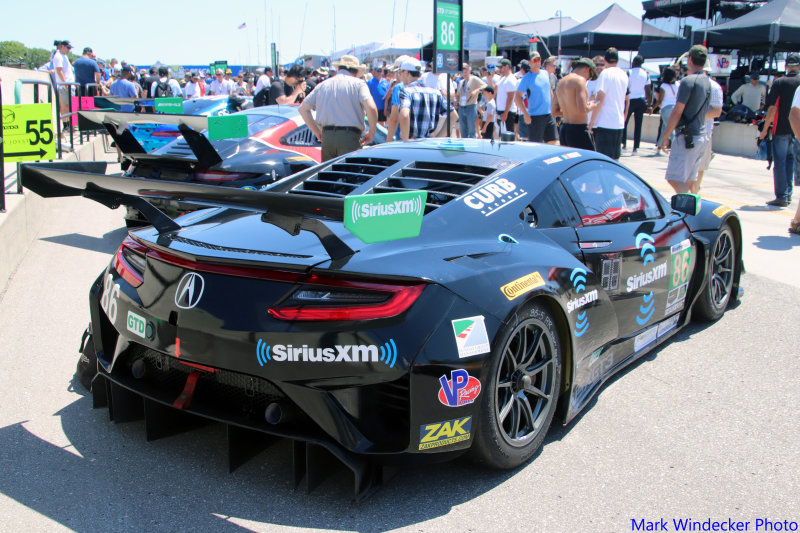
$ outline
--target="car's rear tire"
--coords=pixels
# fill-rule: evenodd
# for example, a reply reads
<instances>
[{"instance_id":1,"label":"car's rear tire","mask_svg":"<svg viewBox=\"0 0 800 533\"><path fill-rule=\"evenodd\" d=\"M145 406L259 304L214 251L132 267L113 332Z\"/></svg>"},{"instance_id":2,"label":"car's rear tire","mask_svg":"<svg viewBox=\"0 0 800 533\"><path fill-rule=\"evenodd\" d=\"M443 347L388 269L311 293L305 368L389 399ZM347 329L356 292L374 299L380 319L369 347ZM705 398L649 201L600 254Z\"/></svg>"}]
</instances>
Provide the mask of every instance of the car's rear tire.
<instances>
[{"instance_id":1,"label":"car's rear tire","mask_svg":"<svg viewBox=\"0 0 800 533\"><path fill-rule=\"evenodd\" d=\"M730 301L735 274L737 251L734 237L730 226L724 225L720 230L711 250L711 264L705 287L699 296L694 308L694 317L704 321L713 321L718 319L722 316Z\"/></svg>"},{"instance_id":2,"label":"car's rear tire","mask_svg":"<svg viewBox=\"0 0 800 533\"><path fill-rule=\"evenodd\" d=\"M540 304L530 303L521 308L497 335L493 346L490 371L475 427L476 432L471 451L472 458L481 464L500 469L515 468L532 457L540 448L554 416L559 390L561 366L560 359L561 351L556 323L547 309Z\"/></svg>"}]
</instances>

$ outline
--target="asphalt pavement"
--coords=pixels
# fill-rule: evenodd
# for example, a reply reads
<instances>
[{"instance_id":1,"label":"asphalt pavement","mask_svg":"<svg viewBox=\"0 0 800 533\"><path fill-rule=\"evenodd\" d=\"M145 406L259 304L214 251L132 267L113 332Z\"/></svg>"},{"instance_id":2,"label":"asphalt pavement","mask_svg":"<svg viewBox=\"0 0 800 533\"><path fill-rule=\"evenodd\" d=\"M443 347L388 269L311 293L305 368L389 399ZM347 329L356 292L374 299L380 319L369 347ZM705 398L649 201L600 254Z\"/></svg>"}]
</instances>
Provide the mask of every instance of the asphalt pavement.
<instances>
[{"instance_id":1,"label":"asphalt pavement","mask_svg":"<svg viewBox=\"0 0 800 533\"><path fill-rule=\"evenodd\" d=\"M106 409L92 410L91 399L73 378L80 336L88 322L88 289L126 233L121 213L80 198L50 199L48 218L0 300L0 460L0 513L3 531L274 531L279 530L382 531L632 531L639 521L665 521L674 532L673 519L750 521L747 531L756 531L756 520L800 522L800 421L800 362L798 358L800 281L793 275L800 260L800 237L786 234L791 210L767 209L763 202L772 198L771 177L762 162L717 155L701 192L738 210L744 225L746 274L742 279L744 299L715 324L693 325L607 383L586 411L568 426L552 428L538 457L511 473L487 471L462 461L402 471L363 505L351 504L352 479L349 474L331 477L310 494L292 489L289 444L280 441L230 475L227 470L224 428L214 425L147 444L142 423L113 424ZM666 193L665 157L648 157L653 145L643 145L642 155L622 157L622 161Z\"/></svg>"}]
</instances>

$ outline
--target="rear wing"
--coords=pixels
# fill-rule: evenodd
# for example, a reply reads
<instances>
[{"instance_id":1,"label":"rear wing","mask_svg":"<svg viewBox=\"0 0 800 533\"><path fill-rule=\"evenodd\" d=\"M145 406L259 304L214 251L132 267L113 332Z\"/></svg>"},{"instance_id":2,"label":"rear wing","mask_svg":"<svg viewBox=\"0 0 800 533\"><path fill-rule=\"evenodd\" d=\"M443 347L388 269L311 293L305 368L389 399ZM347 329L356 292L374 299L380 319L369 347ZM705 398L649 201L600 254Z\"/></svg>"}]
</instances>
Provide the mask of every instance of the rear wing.
<instances>
[{"instance_id":1,"label":"rear wing","mask_svg":"<svg viewBox=\"0 0 800 533\"><path fill-rule=\"evenodd\" d=\"M147 155L147 152L127 128L132 124L161 124L176 125L195 156L198 169L206 169L221 163L222 159L209 140L198 131L208 128L208 117L204 116L176 114L144 113L93 110L78 112L82 118L101 128L105 128L114 140L121 151L131 160L158 159L162 156Z\"/></svg>"},{"instance_id":2,"label":"rear wing","mask_svg":"<svg viewBox=\"0 0 800 533\"><path fill-rule=\"evenodd\" d=\"M125 205L139 209L160 234L178 231L182 226L148 202L147 198L181 201L211 206L228 207L262 213L262 221L275 225L292 235L297 235L303 229L317 236L331 259L339 261L356 253L323 223L323 219L342 222L344 218L344 199L303 196L280 192L256 191L190 183L105 175L107 164L103 162L88 162L72 161L64 162L22 164L20 174L23 185L43 197L57 197L82 196L96 201L112 209Z\"/></svg>"}]
</instances>

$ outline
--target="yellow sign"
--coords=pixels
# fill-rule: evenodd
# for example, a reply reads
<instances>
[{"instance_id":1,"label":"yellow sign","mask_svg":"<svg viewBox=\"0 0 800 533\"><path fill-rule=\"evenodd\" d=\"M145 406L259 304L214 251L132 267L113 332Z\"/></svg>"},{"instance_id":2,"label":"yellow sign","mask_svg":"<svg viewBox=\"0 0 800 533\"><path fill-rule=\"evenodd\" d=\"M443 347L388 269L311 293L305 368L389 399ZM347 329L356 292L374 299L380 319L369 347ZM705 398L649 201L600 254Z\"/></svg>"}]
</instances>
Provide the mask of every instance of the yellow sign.
<instances>
[{"instance_id":1,"label":"yellow sign","mask_svg":"<svg viewBox=\"0 0 800 533\"><path fill-rule=\"evenodd\" d=\"M545 283L542 277L537 271L521 278L519 278L501 287L501 292L505 295L508 300L513 300L522 295L536 288L544 285Z\"/></svg>"},{"instance_id":2,"label":"yellow sign","mask_svg":"<svg viewBox=\"0 0 800 533\"><path fill-rule=\"evenodd\" d=\"M722 205L713 210L713 214L717 216L719 218L721 218L731 211L732 209L726 206Z\"/></svg>"},{"instance_id":3,"label":"yellow sign","mask_svg":"<svg viewBox=\"0 0 800 533\"><path fill-rule=\"evenodd\" d=\"M5 162L32 161L47 159L56 159L55 136L52 121L52 111L51 104L40 104L16 105L2 106L3 140Z\"/></svg>"}]
</instances>

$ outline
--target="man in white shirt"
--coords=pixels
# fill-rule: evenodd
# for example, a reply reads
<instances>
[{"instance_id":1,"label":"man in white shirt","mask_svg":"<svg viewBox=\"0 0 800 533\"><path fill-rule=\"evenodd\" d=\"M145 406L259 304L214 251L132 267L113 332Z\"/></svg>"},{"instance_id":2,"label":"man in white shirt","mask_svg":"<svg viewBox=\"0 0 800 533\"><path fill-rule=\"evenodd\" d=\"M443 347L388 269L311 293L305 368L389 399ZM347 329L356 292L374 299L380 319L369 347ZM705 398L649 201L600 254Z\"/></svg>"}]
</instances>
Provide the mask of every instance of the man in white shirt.
<instances>
[{"instance_id":1,"label":"man in white shirt","mask_svg":"<svg viewBox=\"0 0 800 533\"><path fill-rule=\"evenodd\" d=\"M500 133L506 132L515 133L517 121L518 111L515 100L518 81L513 72L510 60L504 58L498 63L497 70L498 73L494 79L496 87L496 101L498 120L500 124Z\"/></svg>"},{"instance_id":2,"label":"man in white shirt","mask_svg":"<svg viewBox=\"0 0 800 533\"><path fill-rule=\"evenodd\" d=\"M261 91L265 87L268 91L273 81L272 74L273 72L271 66L265 66L264 73L259 76L256 86L254 90L254 95Z\"/></svg>"},{"instance_id":3,"label":"man in white shirt","mask_svg":"<svg viewBox=\"0 0 800 533\"><path fill-rule=\"evenodd\" d=\"M72 46L68 40L57 41L57 50L52 59L53 66L57 83L71 83L75 81L73 68L67 56ZM60 114L63 115L69 113L69 100L71 93L71 86L59 86L58 91L60 106ZM69 130L69 117L64 123L64 132Z\"/></svg>"},{"instance_id":4,"label":"man in white shirt","mask_svg":"<svg viewBox=\"0 0 800 533\"><path fill-rule=\"evenodd\" d=\"M200 92L199 81L199 75L195 72L191 72L189 80L183 88L184 98L188 99L193 98L197 98L201 96Z\"/></svg>"},{"instance_id":5,"label":"man in white shirt","mask_svg":"<svg viewBox=\"0 0 800 533\"><path fill-rule=\"evenodd\" d=\"M597 151L615 160L619 160L621 153L621 147L624 124L624 118L627 112L628 102L628 78L626 73L617 66L618 60L618 50L612 47L607 50L604 56L605 62L605 67L598 78L597 88L597 104L588 129L594 136Z\"/></svg>"},{"instance_id":6,"label":"man in white shirt","mask_svg":"<svg viewBox=\"0 0 800 533\"><path fill-rule=\"evenodd\" d=\"M637 55L633 60L628 82L629 100L629 104L624 126L623 141L623 149L626 145L627 139L627 126L632 114L634 117L634 141L632 155L637 153L640 144L643 118L644 112L650 109L651 95L651 84L649 74L642 67L644 59L641 55Z\"/></svg>"},{"instance_id":7,"label":"man in white shirt","mask_svg":"<svg viewBox=\"0 0 800 533\"><path fill-rule=\"evenodd\" d=\"M235 89L234 84L231 80L224 79L224 74L221 68L215 70L215 77L209 86L209 94L214 95L226 95L228 96L233 93Z\"/></svg>"},{"instance_id":8,"label":"man in white shirt","mask_svg":"<svg viewBox=\"0 0 800 533\"><path fill-rule=\"evenodd\" d=\"M157 90L159 84L167 84L171 90L173 97L183 97L182 89L177 81L169 77L169 70L165 67L159 67L158 72L159 80L152 83L150 89L150 97L158 97Z\"/></svg>"}]
</instances>

